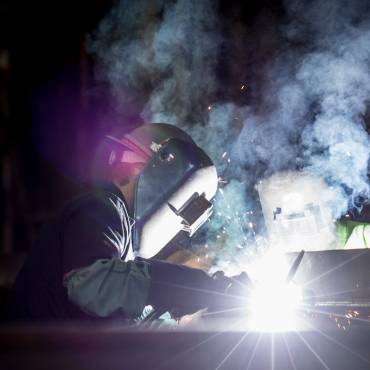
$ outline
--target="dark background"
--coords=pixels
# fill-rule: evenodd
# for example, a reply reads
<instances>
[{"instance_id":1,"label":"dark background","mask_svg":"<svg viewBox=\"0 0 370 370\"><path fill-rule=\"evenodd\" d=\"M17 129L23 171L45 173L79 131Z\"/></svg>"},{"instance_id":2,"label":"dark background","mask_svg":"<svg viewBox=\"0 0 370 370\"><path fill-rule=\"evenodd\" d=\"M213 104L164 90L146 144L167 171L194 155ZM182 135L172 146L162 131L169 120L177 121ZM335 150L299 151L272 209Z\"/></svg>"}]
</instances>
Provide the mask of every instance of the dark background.
<instances>
[{"instance_id":1,"label":"dark background","mask_svg":"<svg viewBox=\"0 0 370 370\"><path fill-rule=\"evenodd\" d=\"M1 235L0 249L2 253L25 251L29 248L40 226L49 215L75 191L76 178L69 168L71 163L75 161L75 171L80 165L79 154L86 129L82 116L87 112L89 103L87 93L91 86L91 61L84 50L85 35L96 27L99 20L111 6L110 1L10 1L0 1L0 130L1 152L1 215L0 219Z\"/></svg>"},{"instance_id":2,"label":"dark background","mask_svg":"<svg viewBox=\"0 0 370 370\"><path fill-rule=\"evenodd\" d=\"M115 2L102 0L26 1L0 0L0 134L1 150L0 173L0 252L6 255L27 251L35 238L42 223L60 206L86 183L90 158L103 126L107 127L106 121L137 120L140 107L123 117L116 114L112 109L107 86L94 82L94 62L86 49L86 36L95 30L100 21ZM264 1L221 1L220 10L224 18L222 33L230 42L225 43L218 68L223 88L218 94L242 104L257 96L262 88L257 86L242 96L230 86L238 85L245 78L246 70L257 80L274 51L274 28L283 13L281 3L276 0ZM141 91L142 97L145 102L145 91Z\"/></svg>"}]
</instances>

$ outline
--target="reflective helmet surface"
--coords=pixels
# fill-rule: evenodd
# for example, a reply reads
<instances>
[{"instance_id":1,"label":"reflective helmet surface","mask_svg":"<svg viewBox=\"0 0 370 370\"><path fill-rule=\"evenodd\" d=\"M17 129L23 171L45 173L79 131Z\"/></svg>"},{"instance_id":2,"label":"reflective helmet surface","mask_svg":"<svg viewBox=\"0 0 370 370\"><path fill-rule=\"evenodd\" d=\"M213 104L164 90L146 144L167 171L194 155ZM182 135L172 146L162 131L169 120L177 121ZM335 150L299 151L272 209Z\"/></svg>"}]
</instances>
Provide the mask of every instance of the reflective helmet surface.
<instances>
[{"instance_id":1,"label":"reflective helmet surface","mask_svg":"<svg viewBox=\"0 0 370 370\"><path fill-rule=\"evenodd\" d=\"M154 123L141 126L122 138L110 136L109 140L120 144L124 153L129 149L130 155L119 153L117 149L113 156L115 160L126 157L143 164L143 167L138 175L134 199L134 213L135 223L133 241L133 248L136 253L147 258L154 256L164 248L180 231L185 231L191 236L210 217L212 210L212 205L211 201L217 190L217 173L212 161L204 151L199 147L195 143L187 133L176 126L160 123Z\"/></svg>"}]
</instances>

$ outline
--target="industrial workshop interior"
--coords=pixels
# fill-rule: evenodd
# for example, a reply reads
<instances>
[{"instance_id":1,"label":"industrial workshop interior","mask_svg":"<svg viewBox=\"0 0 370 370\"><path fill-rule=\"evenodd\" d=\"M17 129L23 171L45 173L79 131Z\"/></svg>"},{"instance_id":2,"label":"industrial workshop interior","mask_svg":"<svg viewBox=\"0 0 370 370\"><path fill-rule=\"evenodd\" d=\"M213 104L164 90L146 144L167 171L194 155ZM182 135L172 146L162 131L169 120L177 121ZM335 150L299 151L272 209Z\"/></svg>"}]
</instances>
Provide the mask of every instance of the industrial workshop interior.
<instances>
[{"instance_id":1,"label":"industrial workshop interior","mask_svg":"<svg viewBox=\"0 0 370 370\"><path fill-rule=\"evenodd\" d=\"M315 370L370 370L370 1L363 0L36 0L32 1L0 0L0 369L71 370L175 370Z\"/></svg>"}]
</instances>

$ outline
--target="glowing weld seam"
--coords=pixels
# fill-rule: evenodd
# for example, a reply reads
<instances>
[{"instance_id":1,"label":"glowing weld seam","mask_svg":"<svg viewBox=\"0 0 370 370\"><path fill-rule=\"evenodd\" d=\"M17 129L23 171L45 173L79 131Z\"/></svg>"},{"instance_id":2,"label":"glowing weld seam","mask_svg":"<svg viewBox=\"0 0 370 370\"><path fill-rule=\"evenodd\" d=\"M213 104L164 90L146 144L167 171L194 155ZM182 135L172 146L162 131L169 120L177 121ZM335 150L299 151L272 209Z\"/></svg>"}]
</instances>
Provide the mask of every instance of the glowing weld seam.
<instances>
[{"instance_id":1,"label":"glowing weld seam","mask_svg":"<svg viewBox=\"0 0 370 370\"><path fill-rule=\"evenodd\" d=\"M117 201L115 203L113 199L109 198L110 201L116 210L119 216L121 225L121 233L115 231L110 227L107 228L113 236L109 236L108 234L104 233L104 235L112 244L117 250L120 254L120 257L124 256L127 250L127 248L131 247L132 241L132 228L135 222L135 221L130 218L125 204L124 202L117 197Z\"/></svg>"}]
</instances>

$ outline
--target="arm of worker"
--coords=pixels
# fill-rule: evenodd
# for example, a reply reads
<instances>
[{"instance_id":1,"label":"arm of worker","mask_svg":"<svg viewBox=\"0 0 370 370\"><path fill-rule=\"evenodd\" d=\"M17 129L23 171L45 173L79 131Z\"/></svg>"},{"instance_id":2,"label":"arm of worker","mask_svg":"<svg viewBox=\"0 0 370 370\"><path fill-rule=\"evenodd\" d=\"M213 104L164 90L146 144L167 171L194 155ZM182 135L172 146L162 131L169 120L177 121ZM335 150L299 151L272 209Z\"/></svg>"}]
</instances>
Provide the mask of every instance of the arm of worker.
<instances>
[{"instance_id":1,"label":"arm of worker","mask_svg":"<svg viewBox=\"0 0 370 370\"><path fill-rule=\"evenodd\" d=\"M87 313L101 317L106 317L117 313L121 313L130 318L135 318L141 315L145 305L151 305L164 311L174 311L180 316L196 312L201 309L216 305L220 302L226 302L225 293L228 283L215 280L203 271L163 261L136 259L132 261L124 262L116 258L98 260L90 266L67 273L64 282L68 292L69 299Z\"/></svg>"},{"instance_id":2,"label":"arm of worker","mask_svg":"<svg viewBox=\"0 0 370 370\"><path fill-rule=\"evenodd\" d=\"M147 304L150 283L149 264L142 262L137 262L131 261L125 262L117 258L98 260L88 267L72 271L65 276L64 280L64 284L67 289L70 301L79 306L82 310L91 315L101 317L108 317L117 314L121 314L125 317L130 318L134 318L139 317L142 313L144 308Z\"/></svg>"},{"instance_id":3,"label":"arm of worker","mask_svg":"<svg viewBox=\"0 0 370 370\"><path fill-rule=\"evenodd\" d=\"M64 273L64 284L70 301L91 316L106 317L122 313L123 317L134 318L140 316L145 306L149 304L154 306L168 309L184 306L186 312L194 312L199 309L207 306L204 296L206 291L211 291L212 280L205 272L161 261L145 260L138 260L125 262L121 259L120 248L115 245L114 240L119 240L123 246L128 236L122 228L122 218L110 202L92 197L86 197L73 211L66 215L64 224L62 245ZM113 237L114 233L118 238Z\"/></svg>"},{"instance_id":4,"label":"arm of worker","mask_svg":"<svg viewBox=\"0 0 370 370\"><path fill-rule=\"evenodd\" d=\"M64 276L63 283L67 293L69 301L91 316L100 317L106 317L117 314L130 318L139 316L146 304L150 281L147 265L142 262L138 263L131 261L126 262L122 261L123 253L129 233L125 230L124 223L131 221L122 213L123 207L114 207L118 200L114 196L110 197L106 195L101 199L93 194L85 197L68 212L64 216L63 227L61 231L61 239ZM127 248L131 247L127 243Z\"/></svg>"},{"instance_id":5,"label":"arm of worker","mask_svg":"<svg viewBox=\"0 0 370 370\"><path fill-rule=\"evenodd\" d=\"M161 308L172 312L176 312L177 316L194 313L202 309L218 306L226 301L226 290L229 284L228 280L216 280L205 272L201 270L160 260L150 260L150 269L151 283L148 295L148 301L152 306Z\"/></svg>"},{"instance_id":6,"label":"arm of worker","mask_svg":"<svg viewBox=\"0 0 370 370\"><path fill-rule=\"evenodd\" d=\"M134 318L140 316L145 306L149 304L167 310L175 309L183 314L192 313L209 306L224 299L225 284L215 280L203 271L162 261L137 259L133 261L124 262L121 258L118 248L112 244L112 238L108 237L107 230L121 236L121 242L125 243L125 233L120 233L120 223L122 219L109 208L103 207L100 203L88 202L71 216L66 223L63 243L64 275L64 285L67 290L69 300L91 316L106 317L122 313L123 317Z\"/></svg>"}]
</instances>

